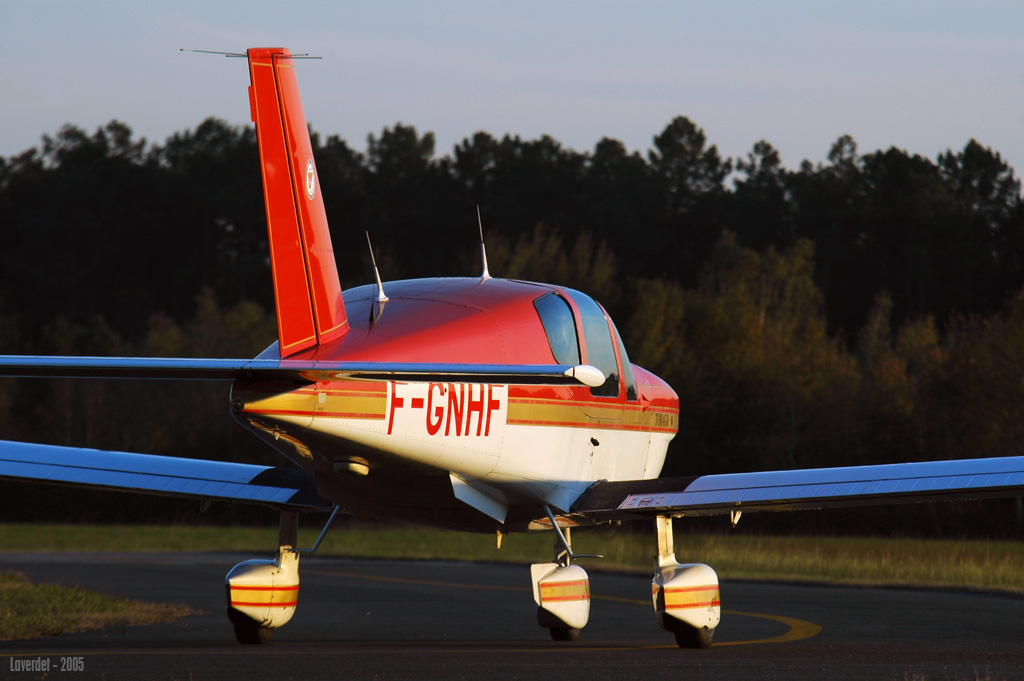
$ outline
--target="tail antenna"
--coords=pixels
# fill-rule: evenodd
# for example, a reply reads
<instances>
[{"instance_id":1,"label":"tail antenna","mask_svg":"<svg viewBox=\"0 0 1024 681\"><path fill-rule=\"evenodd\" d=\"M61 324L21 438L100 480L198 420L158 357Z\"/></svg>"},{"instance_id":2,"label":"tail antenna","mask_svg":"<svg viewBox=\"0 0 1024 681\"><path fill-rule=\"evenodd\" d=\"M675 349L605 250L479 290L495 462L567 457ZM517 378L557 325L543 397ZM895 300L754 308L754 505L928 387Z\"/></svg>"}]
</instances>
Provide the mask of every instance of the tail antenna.
<instances>
[{"instance_id":1,"label":"tail antenna","mask_svg":"<svg viewBox=\"0 0 1024 681\"><path fill-rule=\"evenodd\" d=\"M478 221L480 236L481 253L482 259L483 271L481 277L482 280L486 280L492 277L489 275L487 259L482 226L482 221L479 204L476 207L478 217Z\"/></svg>"},{"instance_id":2,"label":"tail antenna","mask_svg":"<svg viewBox=\"0 0 1024 681\"><path fill-rule=\"evenodd\" d=\"M376 281L378 292L377 300L371 305L370 316L371 323L377 321L381 316L385 305L389 300L384 291L378 268L376 264L370 236L367 230L366 234Z\"/></svg>"}]
</instances>

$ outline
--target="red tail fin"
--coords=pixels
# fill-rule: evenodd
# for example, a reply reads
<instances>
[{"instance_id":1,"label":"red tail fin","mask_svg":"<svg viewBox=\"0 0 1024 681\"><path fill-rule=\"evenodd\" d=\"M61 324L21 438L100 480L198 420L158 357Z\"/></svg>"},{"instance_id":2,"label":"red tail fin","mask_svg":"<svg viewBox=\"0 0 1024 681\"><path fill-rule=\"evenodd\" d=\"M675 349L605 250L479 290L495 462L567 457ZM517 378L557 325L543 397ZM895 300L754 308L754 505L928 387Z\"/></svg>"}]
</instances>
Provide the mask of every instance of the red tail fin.
<instances>
[{"instance_id":1,"label":"red tail fin","mask_svg":"<svg viewBox=\"0 0 1024 681\"><path fill-rule=\"evenodd\" d=\"M306 122L290 52L282 48L254 48L247 51L252 85L249 90L252 119L256 125L264 188L281 357L285 357L345 335L349 328Z\"/></svg>"}]
</instances>

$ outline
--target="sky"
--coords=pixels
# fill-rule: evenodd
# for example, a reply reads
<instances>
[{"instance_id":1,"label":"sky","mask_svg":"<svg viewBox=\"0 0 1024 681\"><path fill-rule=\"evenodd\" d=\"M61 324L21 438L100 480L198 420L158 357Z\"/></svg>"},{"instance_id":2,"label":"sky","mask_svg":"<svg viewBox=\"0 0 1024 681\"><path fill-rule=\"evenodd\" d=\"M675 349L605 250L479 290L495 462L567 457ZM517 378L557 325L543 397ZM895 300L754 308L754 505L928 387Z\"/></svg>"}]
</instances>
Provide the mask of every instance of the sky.
<instances>
[{"instance_id":1,"label":"sky","mask_svg":"<svg viewBox=\"0 0 1024 681\"><path fill-rule=\"evenodd\" d=\"M300 62L298 77L308 121L322 136L337 134L357 150L365 150L367 137L399 122L435 135L440 156L477 131L535 139L546 133L569 148L586 153L606 136L646 155L655 136L677 115L689 116L726 158L745 158L757 141L768 140L780 153L784 166L825 162L831 144L844 133L853 137L861 154L894 147L933 159L948 148L958 152L972 138L997 152L1021 175L1024 165L1024 2L970 1L755 2L492 0L417 2L360 1L238 2L176 0L167 3L52 0L0 0L0 156L16 156L68 122L90 133L114 118L127 124L139 136L157 144L213 115L235 124L249 124L245 61L178 51L182 48L241 52L252 46L282 46L323 59Z\"/></svg>"}]
</instances>

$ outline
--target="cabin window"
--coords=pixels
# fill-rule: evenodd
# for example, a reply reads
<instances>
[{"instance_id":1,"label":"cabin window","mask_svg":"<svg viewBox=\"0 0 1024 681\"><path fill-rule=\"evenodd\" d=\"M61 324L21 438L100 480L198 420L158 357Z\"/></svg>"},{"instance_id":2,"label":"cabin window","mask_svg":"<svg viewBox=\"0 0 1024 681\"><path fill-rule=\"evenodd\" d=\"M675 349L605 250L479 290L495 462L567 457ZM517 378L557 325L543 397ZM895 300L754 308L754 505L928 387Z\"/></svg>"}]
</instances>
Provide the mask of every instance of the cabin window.
<instances>
[{"instance_id":1,"label":"cabin window","mask_svg":"<svg viewBox=\"0 0 1024 681\"><path fill-rule=\"evenodd\" d=\"M555 293L549 293L533 301L542 323L553 355L558 364L574 366L580 364L580 352L575 323L571 309L567 302Z\"/></svg>"},{"instance_id":2,"label":"cabin window","mask_svg":"<svg viewBox=\"0 0 1024 681\"><path fill-rule=\"evenodd\" d=\"M591 395L605 397L617 397L619 392L618 368L613 344L609 329L609 325L602 308L590 297L578 291L566 289L576 303L580 311L585 345L587 352L587 363L602 371L606 378L604 385L591 389Z\"/></svg>"}]
</instances>

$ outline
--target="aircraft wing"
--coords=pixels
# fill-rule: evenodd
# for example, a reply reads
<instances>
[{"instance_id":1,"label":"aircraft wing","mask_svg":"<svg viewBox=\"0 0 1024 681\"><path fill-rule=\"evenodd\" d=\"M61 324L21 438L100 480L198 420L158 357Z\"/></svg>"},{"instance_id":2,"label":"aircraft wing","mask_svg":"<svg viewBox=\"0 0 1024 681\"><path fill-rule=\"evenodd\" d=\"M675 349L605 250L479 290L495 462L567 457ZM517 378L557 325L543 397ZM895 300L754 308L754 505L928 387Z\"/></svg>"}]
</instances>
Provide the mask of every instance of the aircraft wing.
<instances>
[{"instance_id":1,"label":"aircraft wing","mask_svg":"<svg viewBox=\"0 0 1024 681\"><path fill-rule=\"evenodd\" d=\"M646 516L720 515L734 512L773 511L978 498L1024 494L1024 456L971 459L849 467L725 474L694 477L595 483L573 505L572 512L601 519L625 519Z\"/></svg>"},{"instance_id":2,"label":"aircraft wing","mask_svg":"<svg viewBox=\"0 0 1024 681\"><path fill-rule=\"evenodd\" d=\"M266 380L308 384L320 380L382 380L551 385L600 385L606 379L599 369L586 365L513 365L368 362L331 362L311 360L267 359L118 358L110 357L11 356L0 356L0 376L27 377L222 380Z\"/></svg>"},{"instance_id":3,"label":"aircraft wing","mask_svg":"<svg viewBox=\"0 0 1024 681\"><path fill-rule=\"evenodd\" d=\"M129 491L160 495L249 502L294 509L329 509L331 504L317 495L313 478L297 468L281 468L235 463L7 441L0 440L0 478Z\"/></svg>"},{"instance_id":4,"label":"aircraft wing","mask_svg":"<svg viewBox=\"0 0 1024 681\"><path fill-rule=\"evenodd\" d=\"M329 508L331 504L317 495L312 477L301 470L233 463L17 442L0 440L0 478L27 480L164 495L195 497L261 503L278 507ZM73 357L45 356L0 356L0 376L31 377L267 381L301 384L324 380L381 380L556 385L602 384L605 376L595 367L562 365L504 365L349 362L327 362L311 360Z\"/></svg>"}]
</instances>

